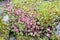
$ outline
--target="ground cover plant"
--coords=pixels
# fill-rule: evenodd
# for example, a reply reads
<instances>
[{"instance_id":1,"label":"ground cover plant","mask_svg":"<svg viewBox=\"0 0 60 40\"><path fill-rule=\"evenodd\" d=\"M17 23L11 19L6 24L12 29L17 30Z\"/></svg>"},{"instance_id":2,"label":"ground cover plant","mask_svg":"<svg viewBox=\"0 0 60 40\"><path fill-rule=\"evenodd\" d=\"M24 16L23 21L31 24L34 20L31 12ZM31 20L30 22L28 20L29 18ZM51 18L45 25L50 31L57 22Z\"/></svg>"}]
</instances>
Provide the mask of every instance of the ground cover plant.
<instances>
[{"instance_id":1,"label":"ground cover plant","mask_svg":"<svg viewBox=\"0 0 60 40\"><path fill-rule=\"evenodd\" d=\"M6 23L8 26L9 31L7 35L8 35L10 31L14 33L13 34L16 38L18 40L60 40L58 36L57 38L54 32L55 32L55 29L57 25L55 24L58 24L60 19L60 2L58 1L48 2L50 1L33 0L13 0L10 2L9 0L5 7L4 12L2 15L3 15L2 19L3 17L2 21L3 19L2 23L3 21L5 25Z\"/></svg>"}]
</instances>

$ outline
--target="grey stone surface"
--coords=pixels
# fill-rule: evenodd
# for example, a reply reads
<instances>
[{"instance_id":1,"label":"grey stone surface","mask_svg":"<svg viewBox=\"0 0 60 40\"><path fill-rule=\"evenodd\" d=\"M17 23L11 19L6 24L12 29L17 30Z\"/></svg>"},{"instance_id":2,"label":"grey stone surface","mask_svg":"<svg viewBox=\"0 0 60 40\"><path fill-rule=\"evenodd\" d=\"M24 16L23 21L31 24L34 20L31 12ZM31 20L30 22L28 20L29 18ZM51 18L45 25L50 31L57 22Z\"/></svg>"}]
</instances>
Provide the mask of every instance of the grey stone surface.
<instances>
[{"instance_id":1,"label":"grey stone surface","mask_svg":"<svg viewBox=\"0 0 60 40\"><path fill-rule=\"evenodd\" d=\"M10 37L9 40L16 40L16 38L14 37Z\"/></svg>"},{"instance_id":2,"label":"grey stone surface","mask_svg":"<svg viewBox=\"0 0 60 40\"><path fill-rule=\"evenodd\" d=\"M2 6L6 5L7 1L7 0L6 1L2 1L0 2L0 6Z\"/></svg>"},{"instance_id":3,"label":"grey stone surface","mask_svg":"<svg viewBox=\"0 0 60 40\"><path fill-rule=\"evenodd\" d=\"M5 1L0 1L0 15L3 13L4 9L3 7L7 4L8 0L3 0Z\"/></svg>"},{"instance_id":4,"label":"grey stone surface","mask_svg":"<svg viewBox=\"0 0 60 40\"><path fill-rule=\"evenodd\" d=\"M0 10L0 16L2 14L4 10Z\"/></svg>"},{"instance_id":5,"label":"grey stone surface","mask_svg":"<svg viewBox=\"0 0 60 40\"><path fill-rule=\"evenodd\" d=\"M60 36L60 22L56 27L56 29L55 33L57 37Z\"/></svg>"},{"instance_id":6,"label":"grey stone surface","mask_svg":"<svg viewBox=\"0 0 60 40\"><path fill-rule=\"evenodd\" d=\"M56 27L56 29L60 29L60 22Z\"/></svg>"},{"instance_id":7,"label":"grey stone surface","mask_svg":"<svg viewBox=\"0 0 60 40\"><path fill-rule=\"evenodd\" d=\"M12 36L10 38L8 35L8 38L7 36L5 40L16 40L16 38Z\"/></svg>"}]
</instances>

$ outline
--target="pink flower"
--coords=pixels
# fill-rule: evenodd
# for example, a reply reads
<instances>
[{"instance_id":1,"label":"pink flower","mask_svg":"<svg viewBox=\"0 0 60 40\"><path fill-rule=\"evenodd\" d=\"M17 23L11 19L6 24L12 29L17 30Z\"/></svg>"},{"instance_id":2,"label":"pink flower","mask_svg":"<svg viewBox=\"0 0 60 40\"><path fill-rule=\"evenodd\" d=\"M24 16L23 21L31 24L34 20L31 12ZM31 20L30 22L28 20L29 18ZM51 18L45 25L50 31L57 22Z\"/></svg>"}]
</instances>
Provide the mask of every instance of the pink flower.
<instances>
[{"instance_id":1,"label":"pink flower","mask_svg":"<svg viewBox=\"0 0 60 40\"><path fill-rule=\"evenodd\" d=\"M24 22L27 24L28 26L30 23L28 20Z\"/></svg>"},{"instance_id":2,"label":"pink flower","mask_svg":"<svg viewBox=\"0 0 60 40\"><path fill-rule=\"evenodd\" d=\"M34 28L30 28L31 31L34 31Z\"/></svg>"},{"instance_id":3,"label":"pink flower","mask_svg":"<svg viewBox=\"0 0 60 40\"><path fill-rule=\"evenodd\" d=\"M34 17L30 17L31 20L34 20Z\"/></svg>"},{"instance_id":4,"label":"pink flower","mask_svg":"<svg viewBox=\"0 0 60 40\"><path fill-rule=\"evenodd\" d=\"M12 11L12 9L10 5L10 2L8 2L7 5L7 11L10 12Z\"/></svg>"},{"instance_id":5,"label":"pink flower","mask_svg":"<svg viewBox=\"0 0 60 40\"><path fill-rule=\"evenodd\" d=\"M14 28L15 26L16 25L11 26Z\"/></svg>"},{"instance_id":6,"label":"pink flower","mask_svg":"<svg viewBox=\"0 0 60 40\"><path fill-rule=\"evenodd\" d=\"M18 15L22 14L22 11L21 10L17 10L15 14Z\"/></svg>"},{"instance_id":7,"label":"pink flower","mask_svg":"<svg viewBox=\"0 0 60 40\"><path fill-rule=\"evenodd\" d=\"M11 6L10 5L10 3L7 3L7 7Z\"/></svg>"},{"instance_id":8,"label":"pink flower","mask_svg":"<svg viewBox=\"0 0 60 40\"><path fill-rule=\"evenodd\" d=\"M32 25L32 22L30 22L30 25Z\"/></svg>"},{"instance_id":9,"label":"pink flower","mask_svg":"<svg viewBox=\"0 0 60 40\"><path fill-rule=\"evenodd\" d=\"M37 30L38 34L42 33L42 31L38 31Z\"/></svg>"},{"instance_id":10,"label":"pink flower","mask_svg":"<svg viewBox=\"0 0 60 40\"><path fill-rule=\"evenodd\" d=\"M25 18L21 18L21 21L25 22L27 20Z\"/></svg>"},{"instance_id":11,"label":"pink flower","mask_svg":"<svg viewBox=\"0 0 60 40\"><path fill-rule=\"evenodd\" d=\"M47 35L45 36L50 37L50 34L48 33L45 34Z\"/></svg>"},{"instance_id":12,"label":"pink flower","mask_svg":"<svg viewBox=\"0 0 60 40\"><path fill-rule=\"evenodd\" d=\"M15 30L17 26L15 25L12 26Z\"/></svg>"},{"instance_id":13,"label":"pink flower","mask_svg":"<svg viewBox=\"0 0 60 40\"><path fill-rule=\"evenodd\" d=\"M38 30L40 26L36 25L36 27Z\"/></svg>"},{"instance_id":14,"label":"pink flower","mask_svg":"<svg viewBox=\"0 0 60 40\"><path fill-rule=\"evenodd\" d=\"M11 26L13 27L16 32L18 32L18 29L16 25Z\"/></svg>"},{"instance_id":15,"label":"pink flower","mask_svg":"<svg viewBox=\"0 0 60 40\"><path fill-rule=\"evenodd\" d=\"M12 11L10 5L8 8L7 6L8 12L11 12Z\"/></svg>"},{"instance_id":16,"label":"pink flower","mask_svg":"<svg viewBox=\"0 0 60 40\"><path fill-rule=\"evenodd\" d=\"M10 5L10 0L8 0L7 5L8 8Z\"/></svg>"},{"instance_id":17,"label":"pink flower","mask_svg":"<svg viewBox=\"0 0 60 40\"><path fill-rule=\"evenodd\" d=\"M35 24L36 26L36 22L32 22L34 26Z\"/></svg>"},{"instance_id":18,"label":"pink flower","mask_svg":"<svg viewBox=\"0 0 60 40\"><path fill-rule=\"evenodd\" d=\"M25 22L29 19L27 18L29 17L25 16L21 18L21 21Z\"/></svg>"},{"instance_id":19,"label":"pink flower","mask_svg":"<svg viewBox=\"0 0 60 40\"><path fill-rule=\"evenodd\" d=\"M33 23L31 19L30 21L30 25L33 25Z\"/></svg>"},{"instance_id":20,"label":"pink flower","mask_svg":"<svg viewBox=\"0 0 60 40\"><path fill-rule=\"evenodd\" d=\"M47 31L50 31L50 28L47 28Z\"/></svg>"},{"instance_id":21,"label":"pink flower","mask_svg":"<svg viewBox=\"0 0 60 40\"><path fill-rule=\"evenodd\" d=\"M10 2L10 0L7 1Z\"/></svg>"},{"instance_id":22,"label":"pink flower","mask_svg":"<svg viewBox=\"0 0 60 40\"><path fill-rule=\"evenodd\" d=\"M33 25L32 24L32 28L35 28L37 26Z\"/></svg>"},{"instance_id":23,"label":"pink flower","mask_svg":"<svg viewBox=\"0 0 60 40\"><path fill-rule=\"evenodd\" d=\"M30 25L26 25L27 29L28 28L32 27Z\"/></svg>"},{"instance_id":24,"label":"pink flower","mask_svg":"<svg viewBox=\"0 0 60 40\"><path fill-rule=\"evenodd\" d=\"M16 28L15 31L18 32L18 28Z\"/></svg>"}]
</instances>

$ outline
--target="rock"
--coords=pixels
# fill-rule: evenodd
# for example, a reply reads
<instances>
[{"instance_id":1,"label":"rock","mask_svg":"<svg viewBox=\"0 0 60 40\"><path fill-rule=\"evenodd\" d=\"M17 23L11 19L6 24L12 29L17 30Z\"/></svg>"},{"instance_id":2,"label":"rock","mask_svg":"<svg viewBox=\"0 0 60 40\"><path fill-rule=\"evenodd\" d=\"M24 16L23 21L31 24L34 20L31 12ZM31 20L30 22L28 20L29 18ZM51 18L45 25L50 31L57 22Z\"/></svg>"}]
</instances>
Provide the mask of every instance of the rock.
<instances>
[{"instance_id":1,"label":"rock","mask_svg":"<svg viewBox=\"0 0 60 40\"><path fill-rule=\"evenodd\" d=\"M56 29L60 29L60 22L56 27Z\"/></svg>"},{"instance_id":2,"label":"rock","mask_svg":"<svg viewBox=\"0 0 60 40\"><path fill-rule=\"evenodd\" d=\"M16 38L14 37L10 37L9 40L16 40Z\"/></svg>"},{"instance_id":3,"label":"rock","mask_svg":"<svg viewBox=\"0 0 60 40\"><path fill-rule=\"evenodd\" d=\"M60 22L56 27L56 29L55 33L57 37L60 36Z\"/></svg>"},{"instance_id":4,"label":"rock","mask_svg":"<svg viewBox=\"0 0 60 40\"><path fill-rule=\"evenodd\" d=\"M7 24L8 24L9 19L9 15L5 15L3 18L4 23Z\"/></svg>"},{"instance_id":5,"label":"rock","mask_svg":"<svg viewBox=\"0 0 60 40\"><path fill-rule=\"evenodd\" d=\"M9 0L5 0L0 2L0 6L3 6L1 7L5 6L8 1Z\"/></svg>"},{"instance_id":6,"label":"rock","mask_svg":"<svg viewBox=\"0 0 60 40\"><path fill-rule=\"evenodd\" d=\"M0 16L2 14L4 10L0 10Z\"/></svg>"},{"instance_id":7,"label":"rock","mask_svg":"<svg viewBox=\"0 0 60 40\"><path fill-rule=\"evenodd\" d=\"M13 37L7 37L6 40L16 40L16 38L12 36Z\"/></svg>"},{"instance_id":8,"label":"rock","mask_svg":"<svg viewBox=\"0 0 60 40\"><path fill-rule=\"evenodd\" d=\"M10 30L9 35L6 40L16 40L16 36L15 36L13 31Z\"/></svg>"}]
</instances>

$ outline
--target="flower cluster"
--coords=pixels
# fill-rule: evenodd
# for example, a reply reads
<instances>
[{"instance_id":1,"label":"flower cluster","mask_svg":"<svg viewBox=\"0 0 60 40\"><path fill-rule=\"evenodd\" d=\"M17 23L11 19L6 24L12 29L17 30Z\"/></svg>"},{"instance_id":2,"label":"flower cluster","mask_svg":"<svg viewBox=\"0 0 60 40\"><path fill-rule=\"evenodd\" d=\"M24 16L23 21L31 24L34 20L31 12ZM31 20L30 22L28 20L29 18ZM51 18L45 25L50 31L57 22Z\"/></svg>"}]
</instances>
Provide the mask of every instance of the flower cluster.
<instances>
[{"instance_id":1,"label":"flower cluster","mask_svg":"<svg viewBox=\"0 0 60 40\"><path fill-rule=\"evenodd\" d=\"M43 38L45 36L50 37L51 35L51 30L50 26L46 27L48 28L42 27L38 24L34 25L27 25L26 23L26 27L24 29L24 36L26 34L32 36L39 36ZM35 23L30 23L33 24Z\"/></svg>"},{"instance_id":2,"label":"flower cluster","mask_svg":"<svg viewBox=\"0 0 60 40\"><path fill-rule=\"evenodd\" d=\"M12 10L10 3L10 1L8 0L7 5L6 4L8 12L12 12L11 8Z\"/></svg>"},{"instance_id":3,"label":"flower cluster","mask_svg":"<svg viewBox=\"0 0 60 40\"><path fill-rule=\"evenodd\" d=\"M16 32L20 33L21 29L20 31L20 27L22 27L23 28L22 32L23 30L22 34L23 32L23 35L33 36L36 37L34 36L39 36L43 38L43 37L47 36L46 37L50 38L52 33L51 34L52 29L52 25L51 27L50 25L46 27L47 26L42 25L44 26L41 26L41 22L47 23L44 21L43 21L43 17L41 17L41 20L39 19L40 18L40 13L39 15L38 12L34 14L30 14L26 12L23 11L23 10L16 8L15 4L12 8L9 1L7 5L7 8L9 10L7 10L9 14L10 18L8 18L5 20L4 18L5 22L7 20L8 22L8 19L10 19L9 22L10 20L13 22L11 26L12 26L12 29ZM19 22L20 24L21 25L20 21L21 22L24 23L25 27L24 25L24 29L23 27L22 26L18 26L17 25ZM47 18L48 22L50 20L48 19L50 16L45 18L44 19L46 20L46 18ZM46 15L44 13L44 18ZM11 19L12 16L12 20ZM38 19L37 17L38 17L39 17ZM47 13L47 15L48 15L48 14Z\"/></svg>"},{"instance_id":4,"label":"flower cluster","mask_svg":"<svg viewBox=\"0 0 60 40\"><path fill-rule=\"evenodd\" d=\"M21 21L20 22L24 22L25 25L25 28L23 28L23 33L24 35L30 35L30 36L40 36L40 37L44 37L44 36L50 37L51 36L51 26L49 26L45 28L46 27L40 26L40 21L38 19L36 19L33 16L30 16L31 15L25 14L20 12L20 13L17 13L22 15L19 19L15 20L16 21L16 24L15 25L13 24L13 26L12 26L16 32L19 32L20 30L19 29L18 26L16 26L17 25L17 22ZM24 14L24 17L23 14ZM18 15L17 16L18 16ZM19 20L20 19L20 20Z\"/></svg>"}]
</instances>

